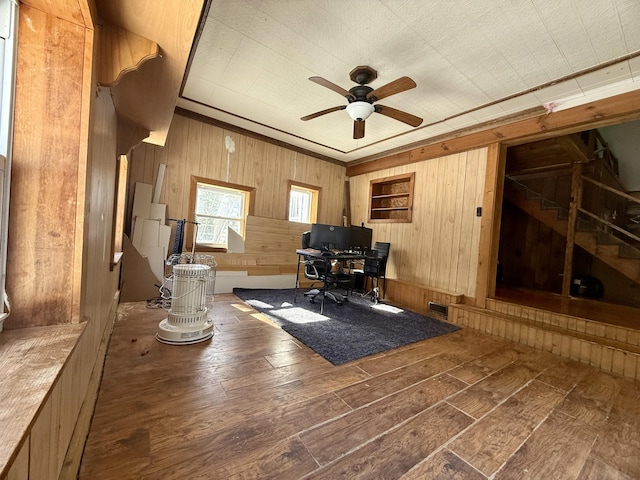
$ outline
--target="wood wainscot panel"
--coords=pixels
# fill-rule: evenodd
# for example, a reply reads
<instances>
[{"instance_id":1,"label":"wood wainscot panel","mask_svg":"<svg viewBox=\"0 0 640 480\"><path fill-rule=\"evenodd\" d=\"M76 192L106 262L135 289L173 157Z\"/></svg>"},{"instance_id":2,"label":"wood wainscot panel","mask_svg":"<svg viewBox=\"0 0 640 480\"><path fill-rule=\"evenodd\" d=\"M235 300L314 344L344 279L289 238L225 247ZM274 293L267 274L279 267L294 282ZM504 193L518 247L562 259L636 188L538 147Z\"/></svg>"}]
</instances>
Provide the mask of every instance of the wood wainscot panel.
<instances>
[{"instance_id":1,"label":"wood wainscot panel","mask_svg":"<svg viewBox=\"0 0 640 480\"><path fill-rule=\"evenodd\" d=\"M277 219L253 216L248 216L247 221L244 253L230 253L222 252L214 254L218 271L245 271L250 275L272 275L295 274L298 260L296 250L301 248L302 233L310 229L310 224L300 223Z\"/></svg>"},{"instance_id":2,"label":"wood wainscot panel","mask_svg":"<svg viewBox=\"0 0 640 480\"><path fill-rule=\"evenodd\" d=\"M10 330L3 332L0 338L0 349L4 353L0 358L0 368L3 372L2 390L0 388L0 402L3 406L3 427L0 431L0 479L22 449L30 450L31 463L38 462L37 471L49 473L50 455L57 457L58 443L50 443L49 421L52 414L50 404L54 396L51 391L86 324L72 325L49 326ZM31 447L24 447L25 435L31 435ZM43 420L34 425L35 418L46 418L42 415L49 415L49 420ZM54 476L31 477L34 478L58 478L57 472ZM58 427L58 419L56 418L56 431ZM35 430L30 434L32 425ZM58 413L59 403L55 408ZM48 403L49 407L41 408ZM23 361L27 356L29 361Z\"/></svg>"},{"instance_id":3,"label":"wood wainscot panel","mask_svg":"<svg viewBox=\"0 0 640 480\"><path fill-rule=\"evenodd\" d=\"M425 285L393 279L387 279L385 299L386 298L396 304L416 312L432 315L446 316L447 315L429 309L429 302L447 307L451 304L459 304L463 302L463 295L461 294L431 287Z\"/></svg>"}]
</instances>

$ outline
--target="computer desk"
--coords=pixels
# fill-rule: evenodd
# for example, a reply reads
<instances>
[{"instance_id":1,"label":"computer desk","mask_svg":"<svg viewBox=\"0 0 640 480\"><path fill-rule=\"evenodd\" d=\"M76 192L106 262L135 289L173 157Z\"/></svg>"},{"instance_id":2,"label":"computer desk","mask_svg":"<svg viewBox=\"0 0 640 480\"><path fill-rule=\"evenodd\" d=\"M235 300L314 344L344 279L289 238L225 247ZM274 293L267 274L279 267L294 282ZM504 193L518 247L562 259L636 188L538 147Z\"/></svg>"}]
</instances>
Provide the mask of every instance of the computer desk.
<instances>
[{"instance_id":1,"label":"computer desk","mask_svg":"<svg viewBox=\"0 0 640 480\"><path fill-rule=\"evenodd\" d=\"M299 275L300 265L304 263L303 257L310 257L316 260L324 260L325 264L325 272L330 271L334 260L343 261L363 260L366 256L365 254L348 252L330 252L313 249L307 248L309 249L297 249L296 252L298 255L298 262L296 274L296 280L294 298L294 304L297 300L297 293L299 286ZM333 282L326 280L326 273L325 276L322 288L319 292L319 295L322 295L321 308L320 312L322 315L323 311L325 297L330 288L329 288Z\"/></svg>"}]
</instances>

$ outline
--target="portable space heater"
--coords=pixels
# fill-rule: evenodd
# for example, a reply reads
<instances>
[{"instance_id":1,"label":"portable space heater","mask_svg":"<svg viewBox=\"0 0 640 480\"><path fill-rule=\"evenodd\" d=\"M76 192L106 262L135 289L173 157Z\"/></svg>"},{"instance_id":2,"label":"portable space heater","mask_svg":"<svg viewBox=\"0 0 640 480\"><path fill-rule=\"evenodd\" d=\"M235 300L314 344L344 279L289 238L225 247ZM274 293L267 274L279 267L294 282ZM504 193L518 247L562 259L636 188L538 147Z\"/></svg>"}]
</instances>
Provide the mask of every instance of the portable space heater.
<instances>
[{"instance_id":1,"label":"portable space heater","mask_svg":"<svg viewBox=\"0 0 640 480\"><path fill-rule=\"evenodd\" d=\"M208 317L207 298L213 298L213 292L215 280L215 266L200 264L174 264L171 281L171 306L167 317L160 322L156 336L157 340L163 343L175 345L193 344L210 339L213 335L213 320Z\"/></svg>"}]
</instances>

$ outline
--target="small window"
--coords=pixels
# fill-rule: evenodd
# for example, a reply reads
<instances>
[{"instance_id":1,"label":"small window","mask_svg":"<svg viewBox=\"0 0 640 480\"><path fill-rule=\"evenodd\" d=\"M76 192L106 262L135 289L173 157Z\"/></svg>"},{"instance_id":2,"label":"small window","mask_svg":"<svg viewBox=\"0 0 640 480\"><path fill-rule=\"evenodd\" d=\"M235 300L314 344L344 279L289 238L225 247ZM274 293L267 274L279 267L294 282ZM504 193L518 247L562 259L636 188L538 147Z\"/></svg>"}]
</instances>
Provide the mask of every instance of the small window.
<instances>
[{"instance_id":1,"label":"small window","mask_svg":"<svg viewBox=\"0 0 640 480\"><path fill-rule=\"evenodd\" d=\"M191 202L195 215L194 219L198 224L195 236L196 245L213 248L226 248L227 243L228 227L244 237L245 232L246 218L250 211L253 188L205 179L193 176L192 183Z\"/></svg>"},{"instance_id":2,"label":"small window","mask_svg":"<svg viewBox=\"0 0 640 480\"><path fill-rule=\"evenodd\" d=\"M301 184L290 181L289 185L288 220L293 222L308 223L317 223L317 218L318 203L320 188Z\"/></svg>"}]
</instances>

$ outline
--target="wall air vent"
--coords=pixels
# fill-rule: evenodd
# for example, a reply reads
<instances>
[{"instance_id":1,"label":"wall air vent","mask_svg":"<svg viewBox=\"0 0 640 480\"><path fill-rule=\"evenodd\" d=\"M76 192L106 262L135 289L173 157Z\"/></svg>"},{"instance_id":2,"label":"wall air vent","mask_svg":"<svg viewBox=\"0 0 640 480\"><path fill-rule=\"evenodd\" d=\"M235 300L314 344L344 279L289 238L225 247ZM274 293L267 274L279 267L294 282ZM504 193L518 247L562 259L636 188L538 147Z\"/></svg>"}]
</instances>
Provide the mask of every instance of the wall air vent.
<instances>
[{"instance_id":1,"label":"wall air vent","mask_svg":"<svg viewBox=\"0 0 640 480\"><path fill-rule=\"evenodd\" d=\"M448 314L448 307L445 305L440 304L435 302L428 302L428 310L431 311L446 315Z\"/></svg>"}]
</instances>

